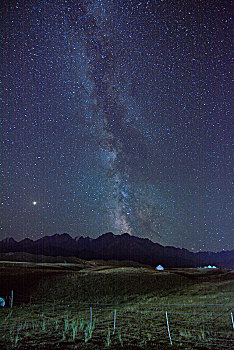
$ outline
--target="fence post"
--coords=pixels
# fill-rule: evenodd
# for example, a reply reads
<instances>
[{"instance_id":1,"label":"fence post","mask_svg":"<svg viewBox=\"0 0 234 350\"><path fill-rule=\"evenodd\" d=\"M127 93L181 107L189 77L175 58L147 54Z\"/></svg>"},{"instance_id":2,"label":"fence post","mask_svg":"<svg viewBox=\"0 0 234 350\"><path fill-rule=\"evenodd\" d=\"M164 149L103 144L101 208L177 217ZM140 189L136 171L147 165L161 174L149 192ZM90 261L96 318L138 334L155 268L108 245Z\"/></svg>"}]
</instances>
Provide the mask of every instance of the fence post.
<instances>
[{"instance_id":1,"label":"fence post","mask_svg":"<svg viewBox=\"0 0 234 350\"><path fill-rule=\"evenodd\" d=\"M204 341L205 338L205 324L204 317L202 317L203 325L202 329L203 327L202 337Z\"/></svg>"},{"instance_id":2,"label":"fence post","mask_svg":"<svg viewBox=\"0 0 234 350\"><path fill-rule=\"evenodd\" d=\"M10 302L10 306L12 309L13 305L13 290L11 290Z\"/></svg>"},{"instance_id":3,"label":"fence post","mask_svg":"<svg viewBox=\"0 0 234 350\"><path fill-rule=\"evenodd\" d=\"M234 324L233 313L231 311L231 317L233 328L234 330Z\"/></svg>"},{"instance_id":4,"label":"fence post","mask_svg":"<svg viewBox=\"0 0 234 350\"><path fill-rule=\"evenodd\" d=\"M166 315L167 325L168 331L170 342L171 346L172 345L172 341L170 333L169 324L167 312L166 310Z\"/></svg>"},{"instance_id":5,"label":"fence post","mask_svg":"<svg viewBox=\"0 0 234 350\"><path fill-rule=\"evenodd\" d=\"M138 325L140 326L139 329L140 327L139 331L140 341L142 338L142 318L141 305L139 307L140 316L139 317L140 324Z\"/></svg>"},{"instance_id":6,"label":"fence post","mask_svg":"<svg viewBox=\"0 0 234 350\"><path fill-rule=\"evenodd\" d=\"M113 336L115 334L115 330L116 318L116 309L114 309L114 323Z\"/></svg>"},{"instance_id":7,"label":"fence post","mask_svg":"<svg viewBox=\"0 0 234 350\"><path fill-rule=\"evenodd\" d=\"M90 307L90 330L92 327L92 307Z\"/></svg>"}]
</instances>

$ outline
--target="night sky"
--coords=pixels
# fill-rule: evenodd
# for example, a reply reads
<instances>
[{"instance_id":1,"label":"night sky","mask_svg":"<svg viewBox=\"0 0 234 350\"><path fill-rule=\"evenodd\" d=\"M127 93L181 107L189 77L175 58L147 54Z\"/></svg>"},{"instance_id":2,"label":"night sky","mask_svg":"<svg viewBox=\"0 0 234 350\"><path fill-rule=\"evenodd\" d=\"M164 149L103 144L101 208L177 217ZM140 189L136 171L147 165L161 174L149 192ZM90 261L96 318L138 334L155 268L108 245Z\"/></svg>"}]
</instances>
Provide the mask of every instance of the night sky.
<instances>
[{"instance_id":1,"label":"night sky","mask_svg":"<svg viewBox=\"0 0 234 350\"><path fill-rule=\"evenodd\" d=\"M221 251L234 248L231 230L231 120L231 1L211 0L126 1L116 0L43 0L19 1L3 0L2 71L3 78L2 109L2 192L1 239L11 236L18 240L28 237L36 240L44 235L67 232L73 237L82 235L95 238L109 230L118 235L126 232L139 237L144 237L164 245L171 245L196 251L201 250Z\"/></svg>"}]
</instances>

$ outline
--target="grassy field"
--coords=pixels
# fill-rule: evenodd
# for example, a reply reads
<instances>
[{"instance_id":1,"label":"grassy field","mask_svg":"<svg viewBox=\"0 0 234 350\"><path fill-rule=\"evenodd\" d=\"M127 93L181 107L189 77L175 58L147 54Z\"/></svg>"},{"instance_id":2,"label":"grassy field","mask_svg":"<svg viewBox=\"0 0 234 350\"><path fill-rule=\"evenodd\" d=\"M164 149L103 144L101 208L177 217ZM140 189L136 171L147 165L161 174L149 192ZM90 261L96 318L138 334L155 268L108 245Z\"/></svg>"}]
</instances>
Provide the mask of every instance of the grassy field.
<instances>
[{"instance_id":1,"label":"grassy field","mask_svg":"<svg viewBox=\"0 0 234 350\"><path fill-rule=\"evenodd\" d=\"M159 272L149 267L136 265L132 267L130 262L121 263L97 261L72 263L17 263L5 261L1 263L0 280L0 296L10 295L11 288L14 290L14 308L5 307L0 310L0 345L1 349L82 349L192 349L231 349L233 344L233 328L231 316L233 309L233 272L228 270L180 269L173 269Z\"/></svg>"}]
</instances>

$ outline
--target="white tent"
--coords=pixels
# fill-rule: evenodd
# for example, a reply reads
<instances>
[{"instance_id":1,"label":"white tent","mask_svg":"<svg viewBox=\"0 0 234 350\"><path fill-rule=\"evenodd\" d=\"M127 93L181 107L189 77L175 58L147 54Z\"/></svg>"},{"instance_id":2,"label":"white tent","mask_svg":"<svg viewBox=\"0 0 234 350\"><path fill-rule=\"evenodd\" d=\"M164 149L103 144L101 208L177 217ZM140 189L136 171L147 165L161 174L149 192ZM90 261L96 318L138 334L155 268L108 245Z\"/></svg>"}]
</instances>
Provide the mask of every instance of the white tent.
<instances>
[{"instance_id":1,"label":"white tent","mask_svg":"<svg viewBox=\"0 0 234 350\"><path fill-rule=\"evenodd\" d=\"M159 264L156 268L156 270L161 271L165 270L164 269L164 267L160 265Z\"/></svg>"}]
</instances>

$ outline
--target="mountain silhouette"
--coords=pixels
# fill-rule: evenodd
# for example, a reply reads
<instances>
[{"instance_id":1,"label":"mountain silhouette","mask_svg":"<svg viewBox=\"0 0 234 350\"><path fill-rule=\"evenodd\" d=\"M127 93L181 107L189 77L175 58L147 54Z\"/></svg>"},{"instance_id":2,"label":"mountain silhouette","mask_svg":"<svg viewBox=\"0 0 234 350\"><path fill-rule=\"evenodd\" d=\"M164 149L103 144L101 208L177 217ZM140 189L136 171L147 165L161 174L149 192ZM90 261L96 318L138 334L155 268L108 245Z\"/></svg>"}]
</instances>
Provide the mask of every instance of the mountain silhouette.
<instances>
[{"instance_id":1,"label":"mountain silhouette","mask_svg":"<svg viewBox=\"0 0 234 350\"><path fill-rule=\"evenodd\" d=\"M221 268L234 268L234 250L230 251L224 251L216 253L212 252L203 252L193 253L186 249L176 248L172 246L164 246L153 242L146 238L141 238L130 235L126 233L118 235L108 232L95 239L84 236L73 238L67 233L59 234L55 234L51 236L45 236L35 241L27 238L19 242L10 237L0 241L0 253L17 252L22 252L39 255L52 256L75 257L88 260L92 259L113 260L129 260L148 265L155 266L159 264L169 268L184 267L196 267L208 265L214 265Z\"/></svg>"}]
</instances>

